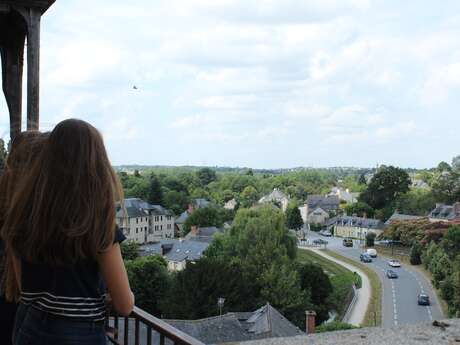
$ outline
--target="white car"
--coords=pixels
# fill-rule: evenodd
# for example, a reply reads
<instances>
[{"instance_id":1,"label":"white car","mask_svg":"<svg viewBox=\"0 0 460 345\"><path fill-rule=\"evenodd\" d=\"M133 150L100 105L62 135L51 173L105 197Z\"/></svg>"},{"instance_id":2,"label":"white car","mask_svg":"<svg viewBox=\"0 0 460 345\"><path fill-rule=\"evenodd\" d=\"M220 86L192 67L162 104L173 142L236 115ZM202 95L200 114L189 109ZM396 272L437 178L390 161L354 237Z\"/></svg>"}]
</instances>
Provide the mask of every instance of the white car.
<instances>
[{"instance_id":1,"label":"white car","mask_svg":"<svg viewBox=\"0 0 460 345\"><path fill-rule=\"evenodd\" d=\"M368 249L367 249L366 253L373 258L376 258L377 257L377 253L376 249L370 248Z\"/></svg>"},{"instance_id":2,"label":"white car","mask_svg":"<svg viewBox=\"0 0 460 345\"><path fill-rule=\"evenodd\" d=\"M401 267L401 265L399 261L397 260L392 260L388 261L388 264L392 267Z\"/></svg>"}]
</instances>

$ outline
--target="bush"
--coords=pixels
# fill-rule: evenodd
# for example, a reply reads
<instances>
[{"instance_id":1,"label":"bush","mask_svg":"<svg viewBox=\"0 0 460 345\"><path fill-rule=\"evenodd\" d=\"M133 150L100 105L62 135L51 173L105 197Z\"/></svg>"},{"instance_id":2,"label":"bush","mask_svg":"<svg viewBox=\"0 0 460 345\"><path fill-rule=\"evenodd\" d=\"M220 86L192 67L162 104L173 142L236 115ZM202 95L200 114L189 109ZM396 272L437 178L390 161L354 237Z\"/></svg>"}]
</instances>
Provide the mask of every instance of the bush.
<instances>
[{"instance_id":1,"label":"bush","mask_svg":"<svg viewBox=\"0 0 460 345\"><path fill-rule=\"evenodd\" d=\"M322 324L316 328L316 332L319 333L335 331L353 329L360 328L353 325L346 323L338 321L333 321L331 322Z\"/></svg>"},{"instance_id":2,"label":"bush","mask_svg":"<svg viewBox=\"0 0 460 345\"><path fill-rule=\"evenodd\" d=\"M421 259L422 249L421 245L417 242L416 241L412 247L411 246L410 257L410 261L411 265L419 265L422 263Z\"/></svg>"},{"instance_id":3,"label":"bush","mask_svg":"<svg viewBox=\"0 0 460 345\"><path fill-rule=\"evenodd\" d=\"M369 247L373 247L375 242L376 234L372 232L370 232L366 234L366 246Z\"/></svg>"},{"instance_id":4,"label":"bush","mask_svg":"<svg viewBox=\"0 0 460 345\"><path fill-rule=\"evenodd\" d=\"M126 260L134 260L139 257L139 253L138 252L139 248L139 244L132 240L129 240L122 243L121 243L120 247L123 259Z\"/></svg>"}]
</instances>

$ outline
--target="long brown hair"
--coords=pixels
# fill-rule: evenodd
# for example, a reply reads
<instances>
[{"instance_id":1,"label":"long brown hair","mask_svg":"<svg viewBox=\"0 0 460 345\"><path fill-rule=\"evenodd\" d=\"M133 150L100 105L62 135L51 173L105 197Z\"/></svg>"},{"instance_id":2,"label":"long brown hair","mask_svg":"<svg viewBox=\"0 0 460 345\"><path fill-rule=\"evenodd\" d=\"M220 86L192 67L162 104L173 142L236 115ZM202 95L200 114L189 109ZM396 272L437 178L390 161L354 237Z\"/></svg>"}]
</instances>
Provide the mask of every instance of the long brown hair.
<instances>
[{"instance_id":1,"label":"long brown hair","mask_svg":"<svg viewBox=\"0 0 460 345\"><path fill-rule=\"evenodd\" d=\"M40 152L47 137L47 133L42 133L38 131L27 131L19 134L11 144L11 150L8 155L4 171L0 178L0 229L4 223L7 209L10 205L12 196L17 187L21 182L27 170ZM5 250L3 256L0 260L1 288L0 292L5 294L9 301L18 299L18 294L20 287L20 272L15 272L14 261L10 251Z\"/></svg>"},{"instance_id":2,"label":"long brown hair","mask_svg":"<svg viewBox=\"0 0 460 345\"><path fill-rule=\"evenodd\" d=\"M118 179L110 164L100 132L88 123L78 119L69 119L58 124L51 133L37 161L33 164L22 185L15 192L8 210L2 232L3 237L7 245L20 259L35 263L43 263L53 265L67 265L86 259L93 260L113 243L115 230L115 203L123 198L122 190Z\"/></svg>"}]
</instances>

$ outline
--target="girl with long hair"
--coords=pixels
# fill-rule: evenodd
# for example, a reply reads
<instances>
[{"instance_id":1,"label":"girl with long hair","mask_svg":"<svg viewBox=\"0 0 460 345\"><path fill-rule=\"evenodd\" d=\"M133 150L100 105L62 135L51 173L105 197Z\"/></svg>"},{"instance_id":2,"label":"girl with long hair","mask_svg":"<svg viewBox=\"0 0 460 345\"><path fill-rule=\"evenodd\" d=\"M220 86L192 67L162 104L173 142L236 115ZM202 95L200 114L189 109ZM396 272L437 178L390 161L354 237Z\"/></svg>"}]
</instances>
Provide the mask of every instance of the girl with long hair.
<instances>
[{"instance_id":1,"label":"girl with long hair","mask_svg":"<svg viewBox=\"0 0 460 345\"><path fill-rule=\"evenodd\" d=\"M27 131L19 134L14 140L11 145L11 150L7 157L5 168L0 178L0 229L5 217L5 211L10 202L12 194L16 187L21 182L25 172L35 158L40 152L47 135L37 131ZM13 270L13 263L10 257L7 257L4 251L4 245L0 236L0 311L0 344L8 345L12 344L12 335L17 304L12 302L8 302L5 297L5 290L7 285L14 291L19 291L19 283L16 279L16 274L9 275L3 273ZM7 277L13 278L14 280L6 285Z\"/></svg>"},{"instance_id":2,"label":"girl with long hair","mask_svg":"<svg viewBox=\"0 0 460 345\"><path fill-rule=\"evenodd\" d=\"M1 233L4 240L7 253L21 269L20 276L17 269L7 273L7 298L14 298L19 291L19 304L12 341L15 345L36 344L58 345L77 344L86 345L106 344L104 324L106 307L105 302L107 288L114 308L122 315L130 315L134 304L134 297L130 288L119 245L124 237L115 225L116 201L123 201L123 193L117 177L111 166L100 134L93 126L81 120L71 119L59 123L50 134L41 152L20 185L14 192L7 210ZM21 289L15 291L14 274Z\"/></svg>"}]
</instances>

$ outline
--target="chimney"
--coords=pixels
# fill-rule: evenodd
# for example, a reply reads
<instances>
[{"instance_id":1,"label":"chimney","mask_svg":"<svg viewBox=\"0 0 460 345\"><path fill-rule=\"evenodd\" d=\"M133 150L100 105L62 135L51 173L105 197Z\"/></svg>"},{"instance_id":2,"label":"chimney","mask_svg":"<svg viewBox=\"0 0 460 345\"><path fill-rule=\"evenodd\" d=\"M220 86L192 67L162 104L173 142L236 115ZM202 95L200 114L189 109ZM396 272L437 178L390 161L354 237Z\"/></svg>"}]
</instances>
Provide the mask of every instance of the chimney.
<instances>
[{"instance_id":1,"label":"chimney","mask_svg":"<svg viewBox=\"0 0 460 345\"><path fill-rule=\"evenodd\" d=\"M367 214L365 211L363 214L363 218L366 219L367 219Z\"/></svg>"},{"instance_id":2,"label":"chimney","mask_svg":"<svg viewBox=\"0 0 460 345\"><path fill-rule=\"evenodd\" d=\"M161 256L164 256L165 254L165 249L163 243L161 246Z\"/></svg>"},{"instance_id":3,"label":"chimney","mask_svg":"<svg viewBox=\"0 0 460 345\"><path fill-rule=\"evenodd\" d=\"M309 334L314 334L315 332L315 326L316 312L314 311L306 311L306 333Z\"/></svg>"},{"instance_id":4,"label":"chimney","mask_svg":"<svg viewBox=\"0 0 460 345\"><path fill-rule=\"evenodd\" d=\"M198 227L196 225L192 225L194 226L191 226L191 232L193 236L197 236L198 234Z\"/></svg>"}]
</instances>

